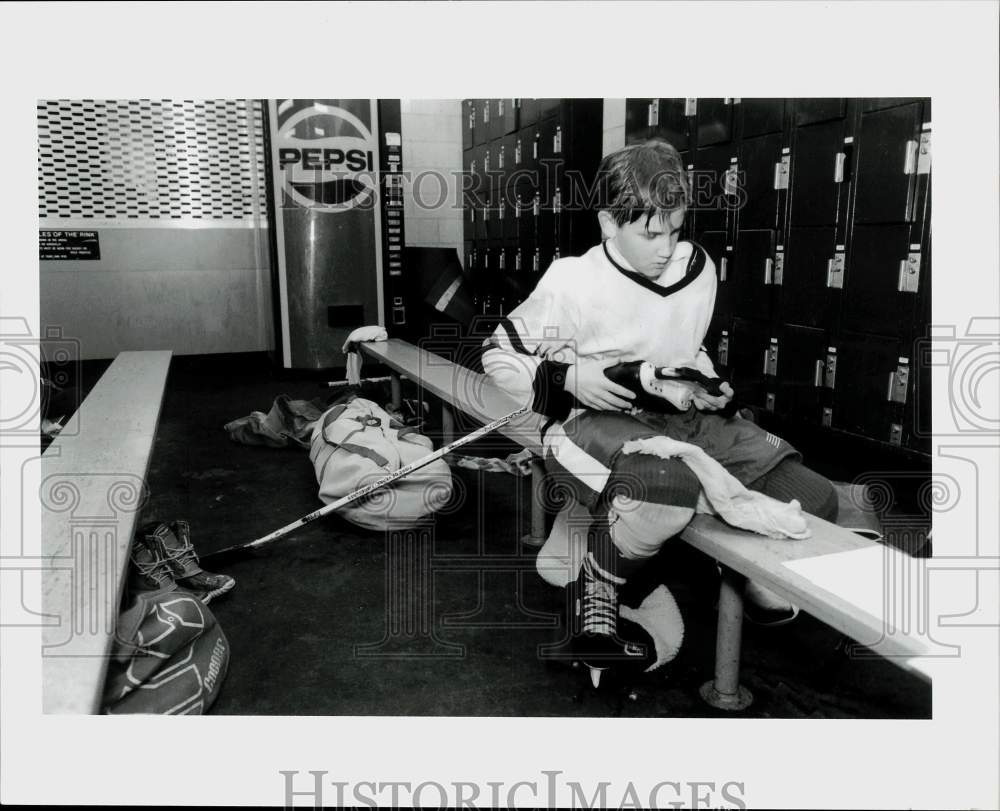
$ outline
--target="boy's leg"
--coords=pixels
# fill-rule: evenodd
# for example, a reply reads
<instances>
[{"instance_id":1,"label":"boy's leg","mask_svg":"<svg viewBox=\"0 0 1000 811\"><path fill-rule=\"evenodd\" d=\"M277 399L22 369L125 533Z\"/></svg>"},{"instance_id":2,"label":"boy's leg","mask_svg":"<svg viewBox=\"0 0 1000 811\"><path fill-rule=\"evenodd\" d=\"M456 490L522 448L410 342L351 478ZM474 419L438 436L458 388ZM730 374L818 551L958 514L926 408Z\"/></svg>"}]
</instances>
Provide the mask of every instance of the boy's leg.
<instances>
[{"instance_id":1,"label":"boy's leg","mask_svg":"<svg viewBox=\"0 0 1000 811\"><path fill-rule=\"evenodd\" d=\"M579 654L590 667L596 684L600 671L613 662L635 658L635 646L618 636L618 595L628 578L656 553L667 539L681 531L693 515L701 484L682 461L639 454L621 455L621 446L630 439L652 434L648 426L626 415L608 412L587 412L547 437L546 467L556 482L589 509L590 523L586 535L588 548L578 575L569 587L571 630Z\"/></svg>"},{"instance_id":2,"label":"boy's leg","mask_svg":"<svg viewBox=\"0 0 1000 811\"><path fill-rule=\"evenodd\" d=\"M748 489L754 490L786 503L796 498L800 503L804 511L830 522L836 522L838 513L838 499L836 491L829 480L794 459L786 458L770 471L747 485Z\"/></svg>"}]
</instances>

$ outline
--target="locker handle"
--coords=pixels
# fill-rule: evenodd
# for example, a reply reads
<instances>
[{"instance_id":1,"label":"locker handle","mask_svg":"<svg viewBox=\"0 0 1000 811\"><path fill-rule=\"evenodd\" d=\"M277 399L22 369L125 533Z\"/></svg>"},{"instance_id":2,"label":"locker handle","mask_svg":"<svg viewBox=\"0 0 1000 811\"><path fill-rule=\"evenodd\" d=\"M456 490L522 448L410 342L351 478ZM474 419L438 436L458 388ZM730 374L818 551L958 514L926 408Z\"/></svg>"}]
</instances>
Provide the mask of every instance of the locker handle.
<instances>
[{"instance_id":1,"label":"locker handle","mask_svg":"<svg viewBox=\"0 0 1000 811\"><path fill-rule=\"evenodd\" d=\"M773 276L773 261L770 257L765 260L765 266L764 285L771 285Z\"/></svg>"},{"instance_id":2,"label":"locker handle","mask_svg":"<svg viewBox=\"0 0 1000 811\"><path fill-rule=\"evenodd\" d=\"M844 179L844 170L846 159L846 153L842 152L838 152L836 156L835 162L834 183L842 183Z\"/></svg>"},{"instance_id":3,"label":"locker handle","mask_svg":"<svg viewBox=\"0 0 1000 811\"><path fill-rule=\"evenodd\" d=\"M908 140L906 144L903 175L911 175L915 173L916 169L917 158L919 143L915 140Z\"/></svg>"},{"instance_id":4,"label":"locker handle","mask_svg":"<svg viewBox=\"0 0 1000 811\"><path fill-rule=\"evenodd\" d=\"M727 267L728 261L726 257L722 257L721 260L720 281L726 281L727 277Z\"/></svg>"},{"instance_id":5,"label":"locker handle","mask_svg":"<svg viewBox=\"0 0 1000 811\"><path fill-rule=\"evenodd\" d=\"M896 375L893 371L889 373L886 401L892 402L892 397L893 389Z\"/></svg>"},{"instance_id":6,"label":"locker handle","mask_svg":"<svg viewBox=\"0 0 1000 811\"><path fill-rule=\"evenodd\" d=\"M824 362L818 359L815 363L814 387L818 388L821 387L823 373L825 366Z\"/></svg>"}]
</instances>

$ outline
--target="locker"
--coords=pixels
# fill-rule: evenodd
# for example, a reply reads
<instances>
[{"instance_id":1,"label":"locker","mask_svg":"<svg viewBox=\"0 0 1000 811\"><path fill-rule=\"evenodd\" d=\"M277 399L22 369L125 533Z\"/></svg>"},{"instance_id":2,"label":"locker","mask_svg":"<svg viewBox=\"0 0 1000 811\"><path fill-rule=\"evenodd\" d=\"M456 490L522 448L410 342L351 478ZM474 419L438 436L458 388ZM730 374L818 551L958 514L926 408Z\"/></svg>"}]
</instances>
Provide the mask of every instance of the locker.
<instances>
[{"instance_id":1,"label":"locker","mask_svg":"<svg viewBox=\"0 0 1000 811\"><path fill-rule=\"evenodd\" d=\"M514 133L518 129L520 109L519 110L520 99L509 98L502 100L504 104L502 116L502 135L508 135Z\"/></svg>"},{"instance_id":2,"label":"locker","mask_svg":"<svg viewBox=\"0 0 1000 811\"><path fill-rule=\"evenodd\" d=\"M774 232L768 229L740 231L735 246L735 254L731 266L727 268L727 283L732 285L734 315L764 320L770 319L771 310L774 244Z\"/></svg>"},{"instance_id":3,"label":"locker","mask_svg":"<svg viewBox=\"0 0 1000 811\"><path fill-rule=\"evenodd\" d=\"M731 158L736 154L729 145L696 150L695 154L691 193L691 209L688 216L694 215L693 229L696 234L711 230L727 230L729 221L728 202L724 194L725 176L731 165Z\"/></svg>"},{"instance_id":4,"label":"locker","mask_svg":"<svg viewBox=\"0 0 1000 811\"><path fill-rule=\"evenodd\" d=\"M674 146L677 150L682 152L688 149L690 145L689 118L686 114L686 99L667 98L652 100L658 102L658 106L654 113L656 121L653 125L650 133L652 137L663 138Z\"/></svg>"},{"instance_id":5,"label":"locker","mask_svg":"<svg viewBox=\"0 0 1000 811\"><path fill-rule=\"evenodd\" d=\"M523 130L523 128L537 124L538 120L538 100L531 98L520 98L519 125Z\"/></svg>"},{"instance_id":6,"label":"locker","mask_svg":"<svg viewBox=\"0 0 1000 811\"><path fill-rule=\"evenodd\" d=\"M740 228L776 228L778 221L779 192L774 188L774 165L781 160L782 137L780 133L745 140L741 143L738 166L742 177L743 203L739 210L738 221Z\"/></svg>"},{"instance_id":7,"label":"locker","mask_svg":"<svg viewBox=\"0 0 1000 811\"><path fill-rule=\"evenodd\" d=\"M797 129L791 150L792 172L790 191L790 222L792 226L836 224L842 183L836 182L838 156L844 149L844 121L837 120L824 124Z\"/></svg>"},{"instance_id":8,"label":"locker","mask_svg":"<svg viewBox=\"0 0 1000 811\"><path fill-rule=\"evenodd\" d=\"M474 267L475 263L474 250L475 252L475 243L465 239L463 246L463 269L470 274Z\"/></svg>"},{"instance_id":9,"label":"locker","mask_svg":"<svg viewBox=\"0 0 1000 811\"><path fill-rule=\"evenodd\" d=\"M487 143L490 138L489 115L489 108L488 99L475 99L474 104L476 113L475 124L473 139L474 146L481 146Z\"/></svg>"},{"instance_id":10,"label":"locker","mask_svg":"<svg viewBox=\"0 0 1000 811\"><path fill-rule=\"evenodd\" d=\"M733 105L731 99L713 98L697 98L696 127L696 141L699 147L727 143L732 139Z\"/></svg>"},{"instance_id":11,"label":"locker","mask_svg":"<svg viewBox=\"0 0 1000 811\"><path fill-rule=\"evenodd\" d=\"M475 213L474 226L474 233L476 241L485 241L488 237L490 226L491 214L490 207L491 199L489 193L484 193L479 196Z\"/></svg>"},{"instance_id":12,"label":"locker","mask_svg":"<svg viewBox=\"0 0 1000 811\"><path fill-rule=\"evenodd\" d=\"M743 98L737 107L738 113L742 119L742 137L746 138L771 133L779 133L783 130L785 103L784 99L772 98Z\"/></svg>"},{"instance_id":13,"label":"locker","mask_svg":"<svg viewBox=\"0 0 1000 811\"><path fill-rule=\"evenodd\" d=\"M851 241L845 280L842 322L846 329L900 337L906 334L915 312L916 294L911 292L899 292L901 274L907 269L900 264L905 263L910 253L924 253L916 243L911 251L909 225L890 226L856 226Z\"/></svg>"},{"instance_id":14,"label":"locker","mask_svg":"<svg viewBox=\"0 0 1000 811\"><path fill-rule=\"evenodd\" d=\"M534 241L537 233L537 219L540 212L541 202L540 190L533 184L522 184L518 189L518 195L521 202L521 213L518 219L518 237L523 242L527 240Z\"/></svg>"},{"instance_id":15,"label":"locker","mask_svg":"<svg viewBox=\"0 0 1000 811\"><path fill-rule=\"evenodd\" d=\"M857 186L855 206L855 223L888 222L904 222L912 220L916 173L916 162L921 120L921 103L907 105L863 114L856 144L858 155Z\"/></svg>"},{"instance_id":16,"label":"locker","mask_svg":"<svg viewBox=\"0 0 1000 811\"><path fill-rule=\"evenodd\" d=\"M766 403L766 396L770 385L764 376L764 367L765 355L769 348L771 335L769 325L765 322L734 317L732 330L729 337L729 364L730 380L738 398L745 404L763 407Z\"/></svg>"},{"instance_id":17,"label":"locker","mask_svg":"<svg viewBox=\"0 0 1000 811\"><path fill-rule=\"evenodd\" d=\"M827 287L830 263L837 251L836 236L834 227L790 228L788 240L784 245L784 256L780 289L776 292L781 321L815 327L833 328L842 295L842 289Z\"/></svg>"},{"instance_id":18,"label":"locker","mask_svg":"<svg viewBox=\"0 0 1000 811\"><path fill-rule=\"evenodd\" d=\"M474 242L477 237L477 232L475 222L477 211L477 207L471 203L468 197L464 203L462 212L463 232L463 240L466 242Z\"/></svg>"},{"instance_id":19,"label":"locker","mask_svg":"<svg viewBox=\"0 0 1000 811\"><path fill-rule=\"evenodd\" d=\"M490 139L493 140L500 138L504 135L505 115L508 100L504 99L490 99L491 110L490 121Z\"/></svg>"},{"instance_id":20,"label":"locker","mask_svg":"<svg viewBox=\"0 0 1000 811\"><path fill-rule=\"evenodd\" d=\"M560 109L562 99L556 98L546 98L544 99L538 99L538 119L541 121L549 117L556 116Z\"/></svg>"},{"instance_id":21,"label":"locker","mask_svg":"<svg viewBox=\"0 0 1000 811\"><path fill-rule=\"evenodd\" d=\"M705 249L715 265L717 280L717 289L713 315L704 343L714 361L716 347L722 330L730 330L733 302L733 285L728 271L732 261L732 246L728 245L726 232L717 231L703 233L697 242Z\"/></svg>"},{"instance_id":22,"label":"locker","mask_svg":"<svg viewBox=\"0 0 1000 811\"><path fill-rule=\"evenodd\" d=\"M837 119L842 119L846 114L846 100L842 98L802 98L792 100L794 114L793 118L795 126L807 125Z\"/></svg>"},{"instance_id":23,"label":"locker","mask_svg":"<svg viewBox=\"0 0 1000 811\"><path fill-rule=\"evenodd\" d=\"M551 117L541 121L538 127L538 158L540 171L544 171L546 165L545 162L561 161L564 155L563 146L566 137L558 117Z\"/></svg>"},{"instance_id":24,"label":"locker","mask_svg":"<svg viewBox=\"0 0 1000 811\"><path fill-rule=\"evenodd\" d=\"M900 106L913 102L916 99L909 97L871 97L861 99L861 108L862 112L868 112Z\"/></svg>"},{"instance_id":25,"label":"locker","mask_svg":"<svg viewBox=\"0 0 1000 811\"><path fill-rule=\"evenodd\" d=\"M487 170L489 165L490 157L489 143L484 143L474 148L473 153L473 159L475 162L475 171L477 179L477 194L481 198L490 191L490 185Z\"/></svg>"},{"instance_id":26,"label":"locker","mask_svg":"<svg viewBox=\"0 0 1000 811\"><path fill-rule=\"evenodd\" d=\"M914 389L906 408L904 441L911 449L930 454L930 439L932 430L931 417L931 358L927 339L927 327L931 322L931 307L930 284L925 284L917 297L915 323L920 326L911 337L911 347L909 356L912 360ZM931 252L929 235L925 241L928 273Z\"/></svg>"},{"instance_id":27,"label":"locker","mask_svg":"<svg viewBox=\"0 0 1000 811\"><path fill-rule=\"evenodd\" d=\"M500 170L502 172L501 181L501 187L505 188L517 169L514 163L514 148L517 135L506 135L500 139L500 148L503 159L503 165Z\"/></svg>"},{"instance_id":28,"label":"locker","mask_svg":"<svg viewBox=\"0 0 1000 811\"><path fill-rule=\"evenodd\" d=\"M832 427L844 430L884 442L889 442L890 426L899 410L888 399L890 378L899 365L900 345L898 339L851 333L843 333L837 340L838 370L833 399Z\"/></svg>"},{"instance_id":29,"label":"locker","mask_svg":"<svg viewBox=\"0 0 1000 811\"><path fill-rule=\"evenodd\" d=\"M489 142L488 147L488 183L491 193L498 194L502 183L503 170L500 168L503 162L502 149L502 140L496 139Z\"/></svg>"},{"instance_id":30,"label":"locker","mask_svg":"<svg viewBox=\"0 0 1000 811\"><path fill-rule=\"evenodd\" d=\"M643 98L636 99L626 99L626 125L627 143L640 143L646 141L652 136L654 129L650 123L650 108L655 99Z\"/></svg>"},{"instance_id":31,"label":"locker","mask_svg":"<svg viewBox=\"0 0 1000 811\"><path fill-rule=\"evenodd\" d=\"M486 230L486 238L492 242L497 242L502 239L502 222L500 218L501 210L501 194L497 191L493 191L489 196L487 209Z\"/></svg>"},{"instance_id":32,"label":"locker","mask_svg":"<svg viewBox=\"0 0 1000 811\"><path fill-rule=\"evenodd\" d=\"M537 123L521 129L519 135L521 143L521 163L517 164L525 170L533 175L537 175L538 169L538 155L540 151L539 132ZM515 138L515 151L517 142Z\"/></svg>"},{"instance_id":33,"label":"locker","mask_svg":"<svg viewBox=\"0 0 1000 811\"><path fill-rule=\"evenodd\" d=\"M462 103L462 146L463 150L470 150L474 145L474 138L476 115L475 100L465 99Z\"/></svg>"},{"instance_id":34,"label":"locker","mask_svg":"<svg viewBox=\"0 0 1000 811\"><path fill-rule=\"evenodd\" d=\"M778 381L775 412L815 424L820 424L824 399L824 376L825 364L830 344L828 335L824 330L787 324L783 329L779 340Z\"/></svg>"}]
</instances>

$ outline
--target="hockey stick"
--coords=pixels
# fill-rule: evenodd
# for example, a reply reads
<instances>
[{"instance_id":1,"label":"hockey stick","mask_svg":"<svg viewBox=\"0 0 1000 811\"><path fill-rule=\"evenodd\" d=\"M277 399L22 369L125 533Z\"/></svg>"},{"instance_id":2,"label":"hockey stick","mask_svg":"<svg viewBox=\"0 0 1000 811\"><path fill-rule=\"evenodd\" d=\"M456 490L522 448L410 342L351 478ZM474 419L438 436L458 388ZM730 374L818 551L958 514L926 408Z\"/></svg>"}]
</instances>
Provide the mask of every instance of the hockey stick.
<instances>
[{"instance_id":1,"label":"hockey stick","mask_svg":"<svg viewBox=\"0 0 1000 811\"><path fill-rule=\"evenodd\" d=\"M524 406L478 429L463 437L443 446L439 449L374 481L311 513L269 534L250 542L235 545L203 555L202 560L210 559L238 552L247 551L261 547L278 539L305 525L325 516L395 481L400 479L442 457L455 449L478 439L505 425L528 411L528 406Z\"/></svg>"}]
</instances>

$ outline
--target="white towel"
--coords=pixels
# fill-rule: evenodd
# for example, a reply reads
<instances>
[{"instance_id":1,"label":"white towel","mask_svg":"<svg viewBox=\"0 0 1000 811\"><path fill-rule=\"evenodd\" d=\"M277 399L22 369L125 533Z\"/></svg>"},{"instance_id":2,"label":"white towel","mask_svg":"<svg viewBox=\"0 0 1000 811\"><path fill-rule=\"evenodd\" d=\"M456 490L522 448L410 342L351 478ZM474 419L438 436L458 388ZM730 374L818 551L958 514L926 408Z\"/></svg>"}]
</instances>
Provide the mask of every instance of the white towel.
<instances>
[{"instance_id":1,"label":"white towel","mask_svg":"<svg viewBox=\"0 0 1000 811\"><path fill-rule=\"evenodd\" d=\"M356 347L356 343L371 341L387 341L387 331L382 327L376 325L357 328L351 332L341 350L347 355L346 368L346 374L347 382L351 385L359 385L361 381L362 358Z\"/></svg>"},{"instance_id":2,"label":"white towel","mask_svg":"<svg viewBox=\"0 0 1000 811\"><path fill-rule=\"evenodd\" d=\"M622 446L623 453L643 453L664 458L681 458L700 480L702 490L697 507L698 512L720 515L728 524L774 538L806 539L811 536L800 504L796 499L787 504L760 493L748 490L719 463L697 446L660 436L629 441Z\"/></svg>"}]
</instances>

